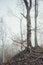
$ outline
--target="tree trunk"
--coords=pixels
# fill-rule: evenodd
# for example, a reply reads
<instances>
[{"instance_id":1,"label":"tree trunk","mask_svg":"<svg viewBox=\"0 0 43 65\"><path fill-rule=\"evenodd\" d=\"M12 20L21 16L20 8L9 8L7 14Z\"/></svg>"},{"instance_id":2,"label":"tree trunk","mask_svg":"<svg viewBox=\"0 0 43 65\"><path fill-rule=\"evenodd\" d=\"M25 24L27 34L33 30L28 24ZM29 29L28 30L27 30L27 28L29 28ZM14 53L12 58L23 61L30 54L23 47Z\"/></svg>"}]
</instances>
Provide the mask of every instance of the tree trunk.
<instances>
[{"instance_id":1,"label":"tree trunk","mask_svg":"<svg viewBox=\"0 0 43 65\"><path fill-rule=\"evenodd\" d=\"M37 47L38 46L37 41L37 22L38 10L38 0L35 0L35 47Z\"/></svg>"},{"instance_id":2,"label":"tree trunk","mask_svg":"<svg viewBox=\"0 0 43 65\"><path fill-rule=\"evenodd\" d=\"M31 48L31 21L30 16L30 12L32 5L32 0L29 0L30 5L28 7L28 3L27 0L24 0L25 6L26 6L27 14L26 18L27 20L27 47L28 49L30 45Z\"/></svg>"}]
</instances>

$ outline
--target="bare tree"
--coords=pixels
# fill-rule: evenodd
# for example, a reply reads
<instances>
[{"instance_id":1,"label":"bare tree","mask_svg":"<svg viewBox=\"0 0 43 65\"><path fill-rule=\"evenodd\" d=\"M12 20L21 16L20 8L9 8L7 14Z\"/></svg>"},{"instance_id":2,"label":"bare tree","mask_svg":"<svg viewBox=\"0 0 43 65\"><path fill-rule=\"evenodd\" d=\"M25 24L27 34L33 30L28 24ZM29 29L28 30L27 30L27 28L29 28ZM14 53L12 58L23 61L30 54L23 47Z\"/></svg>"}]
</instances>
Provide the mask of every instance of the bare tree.
<instances>
[{"instance_id":1,"label":"bare tree","mask_svg":"<svg viewBox=\"0 0 43 65\"><path fill-rule=\"evenodd\" d=\"M30 45L31 48L31 24L30 13L32 5L32 0L30 0L26 1L28 0L24 0L25 5L26 7L27 13L26 17L27 23L27 51ZM29 3L27 2L29 1Z\"/></svg>"},{"instance_id":2,"label":"bare tree","mask_svg":"<svg viewBox=\"0 0 43 65\"><path fill-rule=\"evenodd\" d=\"M21 44L21 51L24 45L23 44L25 41L23 40L23 32L22 32L22 20L23 20L23 16L19 17L18 16L14 15L14 13L13 13L12 9L8 7L8 10L10 10L10 13L12 16L14 16L20 20L20 22L17 22L20 23L20 40L17 40L17 39L15 40L13 39L13 41L18 43L19 42ZM23 13L24 13L24 6L22 0L21 3L23 5ZM20 41L20 42L19 41Z\"/></svg>"},{"instance_id":3,"label":"bare tree","mask_svg":"<svg viewBox=\"0 0 43 65\"><path fill-rule=\"evenodd\" d=\"M37 39L37 22L38 10L38 0L35 0L35 46L37 47L38 46Z\"/></svg>"},{"instance_id":4,"label":"bare tree","mask_svg":"<svg viewBox=\"0 0 43 65\"><path fill-rule=\"evenodd\" d=\"M3 61L4 64L5 60L5 49L4 51L5 47L5 41L6 37L5 39L6 35L6 31L5 28L6 30L3 20L3 18L1 18L0 25L0 31L1 35L0 35L2 43L2 51L3 57L2 55Z\"/></svg>"},{"instance_id":5,"label":"bare tree","mask_svg":"<svg viewBox=\"0 0 43 65\"><path fill-rule=\"evenodd\" d=\"M32 6L32 0L29 0L29 2L27 0L23 0L25 4L26 7L27 13L26 17L22 14L26 19L27 20L27 48L29 48L29 46L31 46L31 19L30 19L30 11ZM22 39L23 39L23 36L22 36L22 26L20 25L21 26L21 39L23 41ZM21 41L21 45L23 44ZM21 48L23 47L21 46ZM15 16L15 15L14 16ZM21 23L20 24L21 24Z\"/></svg>"}]
</instances>

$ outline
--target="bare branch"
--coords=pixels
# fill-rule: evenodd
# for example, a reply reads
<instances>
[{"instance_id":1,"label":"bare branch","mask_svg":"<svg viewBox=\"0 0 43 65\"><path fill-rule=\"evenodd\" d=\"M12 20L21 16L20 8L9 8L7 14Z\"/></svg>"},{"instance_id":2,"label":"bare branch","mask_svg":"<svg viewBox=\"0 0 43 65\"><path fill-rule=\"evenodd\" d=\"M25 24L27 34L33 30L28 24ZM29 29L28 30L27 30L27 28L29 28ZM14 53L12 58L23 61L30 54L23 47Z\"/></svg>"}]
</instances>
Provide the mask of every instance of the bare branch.
<instances>
[{"instance_id":1,"label":"bare branch","mask_svg":"<svg viewBox=\"0 0 43 65\"><path fill-rule=\"evenodd\" d=\"M24 0L26 7L27 10L29 7L29 11L31 9L32 5L32 0L29 0L30 4L30 6L28 6L28 4L27 0Z\"/></svg>"},{"instance_id":2,"label":"bare branch","mask_svg":"<svg viewBox=\"0 0 43 65\"><path fill-rule=\"evenodd\" d=\"M29 62L34 62L41 58L43 58L43 54L42 56L37 57L35 60Z\"/></svg>"},{"instance_id":3,"label":"bare branch","mask_svg":"<svg viewBox=\"0 0 43 65\"><path fill-rule=\"evenodd\" d=\"M25 18L27 18L22 12L21 15Z\"/></svg>"}]
</instances>

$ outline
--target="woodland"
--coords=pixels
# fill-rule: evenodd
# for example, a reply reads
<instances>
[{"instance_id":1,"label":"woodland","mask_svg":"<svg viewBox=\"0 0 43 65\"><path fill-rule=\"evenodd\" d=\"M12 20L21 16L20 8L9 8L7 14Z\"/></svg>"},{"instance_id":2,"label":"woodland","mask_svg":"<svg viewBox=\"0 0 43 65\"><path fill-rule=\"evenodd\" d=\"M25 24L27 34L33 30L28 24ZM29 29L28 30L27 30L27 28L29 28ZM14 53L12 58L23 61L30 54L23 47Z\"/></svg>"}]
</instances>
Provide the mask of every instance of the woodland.
<instances>
[{"instance_id":1,"label":"woodland","mask_svg":"<svg viewBox=\"0 0 43 65\"><path fill-rule=\"evenodd\" d=\"M39 5L40 5L39 1L41 2L43 2L43 0L40 1L40 0L35 0L33 1L33 0L20 0L21 3L19 3L19 5L16 6L20 6L20 5L23 5L24 8L23 8L23 11L22 12L20 12L20 18L18 17L19 14L18 15L14 15L13 11L8 7L9 10L11 11L9 11L11 15L17 17L20 20L20 36L22 36L20 38L19 37L17 38L17 35L14 34L14 35L11 34L12 35L12 37L10 37L10 40L14 41L12 43L14 47L14 48L17 46L17 44L20 44L20 48L21 50L18 50L19 52L15 54L15 52L13 53L12 50L15 50L15 49L12 49L9 53L11 52L11 55L10 56L7 56L7 57L5 56L5 53L6 52L4 48L4 46L5 44L4 44L5 42L4 42L6 38L6 35L5 32L1 29L2 31L1 31L1 34L3 34L4 33L5 35L4 37L5 37L5 39L3 38L3 35L2 35L1 41L2 40L2 43L3 44L2 47L3 49L2 49L2 55L3 57L2 57L2 60L1 60L2 62L0 63L0 65L43 65L43 43L42 43L42 46L41 45L39 45L41 42L38 44L38 39L37 39L38 35L37 35L37 30L38 32L43 35L43 34L42 34L43 32L41 33L39 32L40 28L37 27L38 17L40 12L39 12ZM26 38L24 37L25 39L23 39L23 33L22 33L22 20L24 18L25 20L23 20L25 22L26 19L26 31L25 31L25 28L23 30L26 33ZM33 21L31 18L31 16L32 14L31 14L31 9L32 9L32 7L34 7L34 12L32 12L32 13L34 13L34 23L33 24L34 25L34 28L31 28L32 25L31 25ZM34 31L34 43L35 43L35 45L33 44L34 46L32 46L32 41L31 41L31 37L33 37L31 35L33 30ZM3 18L1 18L1 25L3 23ZM25 8L26 11L25 12L23 12ZM41 39L41 36L40 36L40 39ZM20 1L18 0L18 2ZM40 18L40 20L42 19ZM19 48L17 47L17 49ZM6 55L8 54L6 53ZM7 58L5 59L5 57ZM21 18L21 17L23 17ZM2 26L4 26L2 25ZM16 29L16 30L18 30ZM16 44L16 43L18 43ZM12 54L14 54L12 55ZM20 8L21 9L21 8ZM42 9L43 9L43 8ZM43 17L42 17L43 18ZM43 21L42 21L43 22ZM43 28L42 28L43 29ZM15 44L14 44L15 43ZM10 44L9 44L10 45ZM8 49L9 50L9 49ZM7 60L6 60L7 59Z\"/></svg>"}]
</instances>

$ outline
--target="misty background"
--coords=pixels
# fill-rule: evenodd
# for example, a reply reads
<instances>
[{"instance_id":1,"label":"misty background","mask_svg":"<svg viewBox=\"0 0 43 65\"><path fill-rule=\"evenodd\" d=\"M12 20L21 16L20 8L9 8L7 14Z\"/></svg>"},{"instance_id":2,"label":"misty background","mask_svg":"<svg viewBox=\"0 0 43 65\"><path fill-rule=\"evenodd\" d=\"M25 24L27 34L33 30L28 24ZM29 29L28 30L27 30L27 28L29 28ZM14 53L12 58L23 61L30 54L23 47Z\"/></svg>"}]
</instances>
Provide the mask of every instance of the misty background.
<instances>
[{"instance_id":1,"label":"misty background","mask_svg":"<svg viewBox=\"0 0 43 65\"><path fill-rule=\"evenodd\" d=\"M26 15L26 11L25 4L24 5L23 0L0 0L0 56L1 60L0 61L2 61L2 58L3 54L2 56L3 50L2 51L3 47L3 41L4 43L5 57L6 58L10 58L8 57L13 56L21 51L21 44L19 44L13 41L12 39L14 39L18 41L21 41L21 34L20 23L22 27L22 31L23 39L24 41L27 37L27 33L26 35L27 31L26 29L27 29L26 25L27 25L26 19L21 15L22 12L25 16ZM37 25L37 37L38 45L42 47L43 47L43 1L42 0L38 0L38 12ZM31 29L34 29L35 27L34 14L34 0L33 1L33 3L30 15L31 15ZM32 30L31 33L32 33L31 36L31 41L33 46L35 46L34 35L34 30ZM25 45L26 47L26 44ZM23 48L24 50L24 47Z\"/></svg>"}]
</instances>

